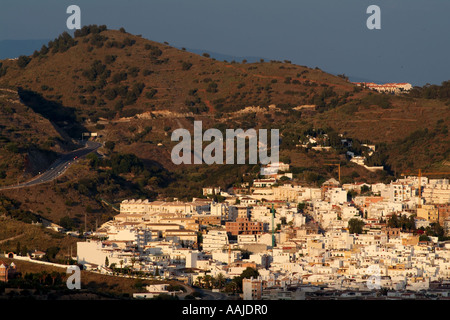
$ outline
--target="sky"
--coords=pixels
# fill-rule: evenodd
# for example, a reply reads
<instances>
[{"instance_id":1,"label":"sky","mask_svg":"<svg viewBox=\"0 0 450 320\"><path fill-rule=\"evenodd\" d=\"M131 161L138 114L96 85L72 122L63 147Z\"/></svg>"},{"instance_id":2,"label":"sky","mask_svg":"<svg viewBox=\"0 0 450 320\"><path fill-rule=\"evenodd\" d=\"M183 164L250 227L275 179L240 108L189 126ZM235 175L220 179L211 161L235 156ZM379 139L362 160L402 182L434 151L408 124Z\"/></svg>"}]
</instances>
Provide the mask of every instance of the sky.
<instances>
[{"instance_id":1,"label":"sky","mask_svg":"<svg viewBox=\"0 0 450 320\"><path fill-rule=\"evenodd\" d=\"M450 0L246 0L87 0L83 1L49 0L2 0L0 11L0 40L52 39L67 30L66 21L69 16L66 12L68 5L78 5L81 9L81 25L104 24L110 29L125 28L127 32L141 35L145 38L160 42L168 41L173 46L197 49L235 56L251 56L262 57L268 60L289 60L293 63L323 70L335 74L345 74L351 78L377 82L408 82L414 85L437 84L450 79ZM366 11L371 4L381 8L381 30L369 30L365 23L370 16Z\"/></svg>"}]
</instances>

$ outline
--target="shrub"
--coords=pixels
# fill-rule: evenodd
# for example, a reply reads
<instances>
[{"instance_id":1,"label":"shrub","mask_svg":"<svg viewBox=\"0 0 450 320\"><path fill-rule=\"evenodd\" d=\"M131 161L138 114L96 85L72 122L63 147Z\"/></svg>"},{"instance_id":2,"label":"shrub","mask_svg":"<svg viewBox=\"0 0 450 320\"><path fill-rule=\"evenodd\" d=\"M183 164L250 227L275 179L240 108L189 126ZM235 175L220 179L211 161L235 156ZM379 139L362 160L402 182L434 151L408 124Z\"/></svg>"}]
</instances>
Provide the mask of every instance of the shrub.
<instances>
[{"instance_id":1,"label":"shrub","mask_svg":"<svg viewBox=\"0 0 450 320\"><path fill-rule=\"evenodd\" d=\"M139 73L140 69L137 67L133 67L129 69L128 72L131 77L137 77Z\"/></svg>"},{"instance_id":2,"label":"shrub","mask_svg":"<svg viewBox=\"0 0 450 320\"><path fill-rule=\"evenodd\" d=\"M21 68L25 68L31 60L32 59L27 56L22 55L22 56L19 57L17 61L17 65Z\"/></svg>"},{"instance_id":3,"label":"shrub","mask_svg":"<svg viewBox=\"0 0 450 320\"><path fill-rule=\"evenodd\" d=\"M105 97L109 100L113 100L117 97L117 93L115 89L107 89L105 92Z\"/></svg>"},{"instance_id":4,"label":"shrub","mask_svg":"<svg viewBox=\"0 0 450 320\"><path fill-rule=\"evenodd\" d=\"M123 44L125 46L130 46L134 45L136 41L132 39L127 37L127 38L124 39Z\"/></svg>"},{"instance_id":5,"label":"shrub","mask_svg":"<svg viewBox=\"0 0 450 320\"><path fill-rule=\"evenodd\" d=\"M188 62L183 62L182 65L182 70L186 70L185 71L190 69L192 67L192 63Z\"/></svg>"},{"instance_id":6,"label":"shrub","mask_svg":"<svg viewBox=\"0 0 450 320\"><path fill-rule=\"evenodd\" d=\"M7 71L7 67L6 66L2 66L4 65L0 62L0 77L1 77L5 75Z\"/></svg>"},{"instance_id":7,"label":"shrub","mask_svg":"<svg viewBox=\"0 0 450 320\"><path fill-rule=\"evenodd\" d=\"M217 83L213 82L212 82L207 86L209 87L205 90L210 93L214 93L218 92L217 87L218 87Z\"/></svg>"},{"instance_id":8,"label":"shrub","mask_svg":"<svg viewBox=\"0 0 450 320\"><path fill-rule=\"evenodd\" d=\"M88 80L93 81L97 79L97 77L101 77L105 78L109 76L110 71L106 69L106 65L102 64L100 60L95 60L92 64L90 69L83 71L83 76L85 76Z\"/></svg>"},{"instance_id":9,"label":"shrub","mask_svg":"<svg viewBox=\"0 0 450 320\"><path fill-rule=\"evenodd\" d=\"M154 72L148 69L144 69L143 71L143 75L146 76L147 76L153 73Z\"/></svg>"},{"instance_id":10,"label":"shrub","mask_svg":"<svg viewBox=\"0 0 450 320\"><path fill-rule=\"evenodd\" d=\"M94 25L83 26L81 29L75 30L74 35L74 37L81 37L86 36L90 34L97 34L103 31L107 30L107 29L106 25L102 25L98 26L94 24Z\"/></svg>"},{"instance_id":11,"label":"shrub","mask_svg":"<svg viewBox=\"0 0 450 320\"><path fill-rule=\"evenodd\" d=\"M146 92L145 97L146 95L146 98L150 99L154 97L157 92L157 90L155 89L151 89L150 91Z\"/></svg>"},{"instance_id":12,"label":"shrub","mask_svg":"<svg viewBox=\"0 0 450 320\"><path fill-rule=\"evenodd\" d=\"M105 58L105 64L110 64L112 63L116 60L117 56L115 55L106 55Z\"/></svg>"},{"instance_id":13,"label":"shrub","mask_svg":"<svg viewBox=\"0 0 450 320\"><path fill-rule=\"evenodd\" d=\"M127 79L127 73L125 72L118 72L120 73L115 73L112 78L112 82L114 83L118 83Z\"/></svg>"}]
</instances>

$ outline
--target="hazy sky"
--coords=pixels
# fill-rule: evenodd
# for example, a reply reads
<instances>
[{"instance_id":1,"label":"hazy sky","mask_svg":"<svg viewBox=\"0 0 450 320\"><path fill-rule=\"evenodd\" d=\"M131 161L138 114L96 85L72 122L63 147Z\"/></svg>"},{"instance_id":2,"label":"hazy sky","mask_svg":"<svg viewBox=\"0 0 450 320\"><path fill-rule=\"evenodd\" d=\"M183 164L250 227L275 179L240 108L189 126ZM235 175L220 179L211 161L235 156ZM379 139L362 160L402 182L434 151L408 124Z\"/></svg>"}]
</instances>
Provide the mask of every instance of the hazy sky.
<instances>
[{"instance_id":1,"label":"hazy sky","mask_svg":"<svg viewBox=\"0 0 450 320\"><path fill-rule=\"evenodd\" d=\"M219 0L96 0L76 1L54 0L2 0L0 12L0 40L13 39L52 39L66 30L66 8L73 4L81 7L81 24L105 24L111 29L117 29L123 26L127 31L160 42L166 41L175 46L206 50L236 56L259 56L268 59L282 60L287 59L297 64L320 68L331 73L344 73L350 76L384 82L409 82L415 85L430 83L438 84L450 78L450 0L444 0ZM381 8L381 30L370 30L366 27L367 7L374 4Z\"/></svg>"}]
</instances>

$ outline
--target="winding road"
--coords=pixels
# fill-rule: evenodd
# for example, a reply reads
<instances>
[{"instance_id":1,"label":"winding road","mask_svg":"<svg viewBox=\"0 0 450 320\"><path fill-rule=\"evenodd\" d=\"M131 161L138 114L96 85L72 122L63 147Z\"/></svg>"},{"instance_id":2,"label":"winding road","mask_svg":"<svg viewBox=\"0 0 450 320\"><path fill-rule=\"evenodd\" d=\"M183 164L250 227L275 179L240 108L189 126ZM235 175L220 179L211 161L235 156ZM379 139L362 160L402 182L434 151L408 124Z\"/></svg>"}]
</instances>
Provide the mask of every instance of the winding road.
<instances>
[{"instance_id":1,"label":"winding road","mask_svg":"<svg viewBox=\"0 0 450 320\"><path fill-rule=\"evenodd\" d=\"M63 174L77 159L87 155L92 152L96 150L103 145L97 142L91 141L86 141L86 147L78 149L67 154L63 155L56 160L50 167L50 168L41 174L26 182L11 186L0 187L0 190L6 190L15 189L32 186L48 182L53 180L57 178Z\"/></svg>"}]
</instances>

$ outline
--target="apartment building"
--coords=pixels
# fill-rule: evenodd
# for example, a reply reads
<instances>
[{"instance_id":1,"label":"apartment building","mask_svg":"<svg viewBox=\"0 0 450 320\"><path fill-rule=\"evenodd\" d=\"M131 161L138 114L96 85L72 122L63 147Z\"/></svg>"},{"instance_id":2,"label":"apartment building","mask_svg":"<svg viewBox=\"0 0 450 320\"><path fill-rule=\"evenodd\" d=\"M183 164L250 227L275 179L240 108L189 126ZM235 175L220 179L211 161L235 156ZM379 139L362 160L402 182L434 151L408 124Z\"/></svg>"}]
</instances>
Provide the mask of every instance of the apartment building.
<instances>
[{"instance_id":1,"label":"apartment building","mask_svg":"<svg viewBox=\"0 0 450 320\"><path fill-rule=\"evenodd\" d=\"M424 188L422 192L422 197L427 204L446 204L450 203L450 184L448 183L436 183L432 184L427 184Z\"/></svg>"},{"instance_id":2,"label":"apartment building","mask_svg":"<svg viewBox=\"0 0 450 320\"><path fill-rule=\"evenodd\" d=\"M262 290L262 280L260 279L253 279L253 277L249 279L243 279L242 281L243 295L243 299L246 300L261 300Z\"/></svg>"},{"instance_id":3,"label":"apartment building","mask_svg":"<svg viewBox=\"0 0 450 320\"><path fill-rule=\"evenodd\" d=\"M204 251L208 251L219 250L228 249L228 243L229 245L228 239L227 232L223 230L210 230L207 234L203 235L203 249Z\"/></svg>"},{"instance_id":4,"label":"apartment building","mask_svg":"<svg viewBox=\"0 0 450 320\"><path fill-rule=\"evenodd\" d=\"M226 232L231 234L235 236L243 234L245 235L254 234L258 234L263 232L263 227L264 227L262 222L252 221L251 221L247 218L237 218L235 222L226 222L225 226L226 228Z\"/></svg>"},{"instance_id":5,"label":"apartment building","mask_svg":"<svg viewBox=\"0 0 450 320\"><path fill-rule=\"evenodd\" d=\"M426 220L431 223L436 222L438 222L439 218L439 210L433 205L423 205L417 209L417 216L418 218L422 218Z\"/></svg>"}]
</instances>

